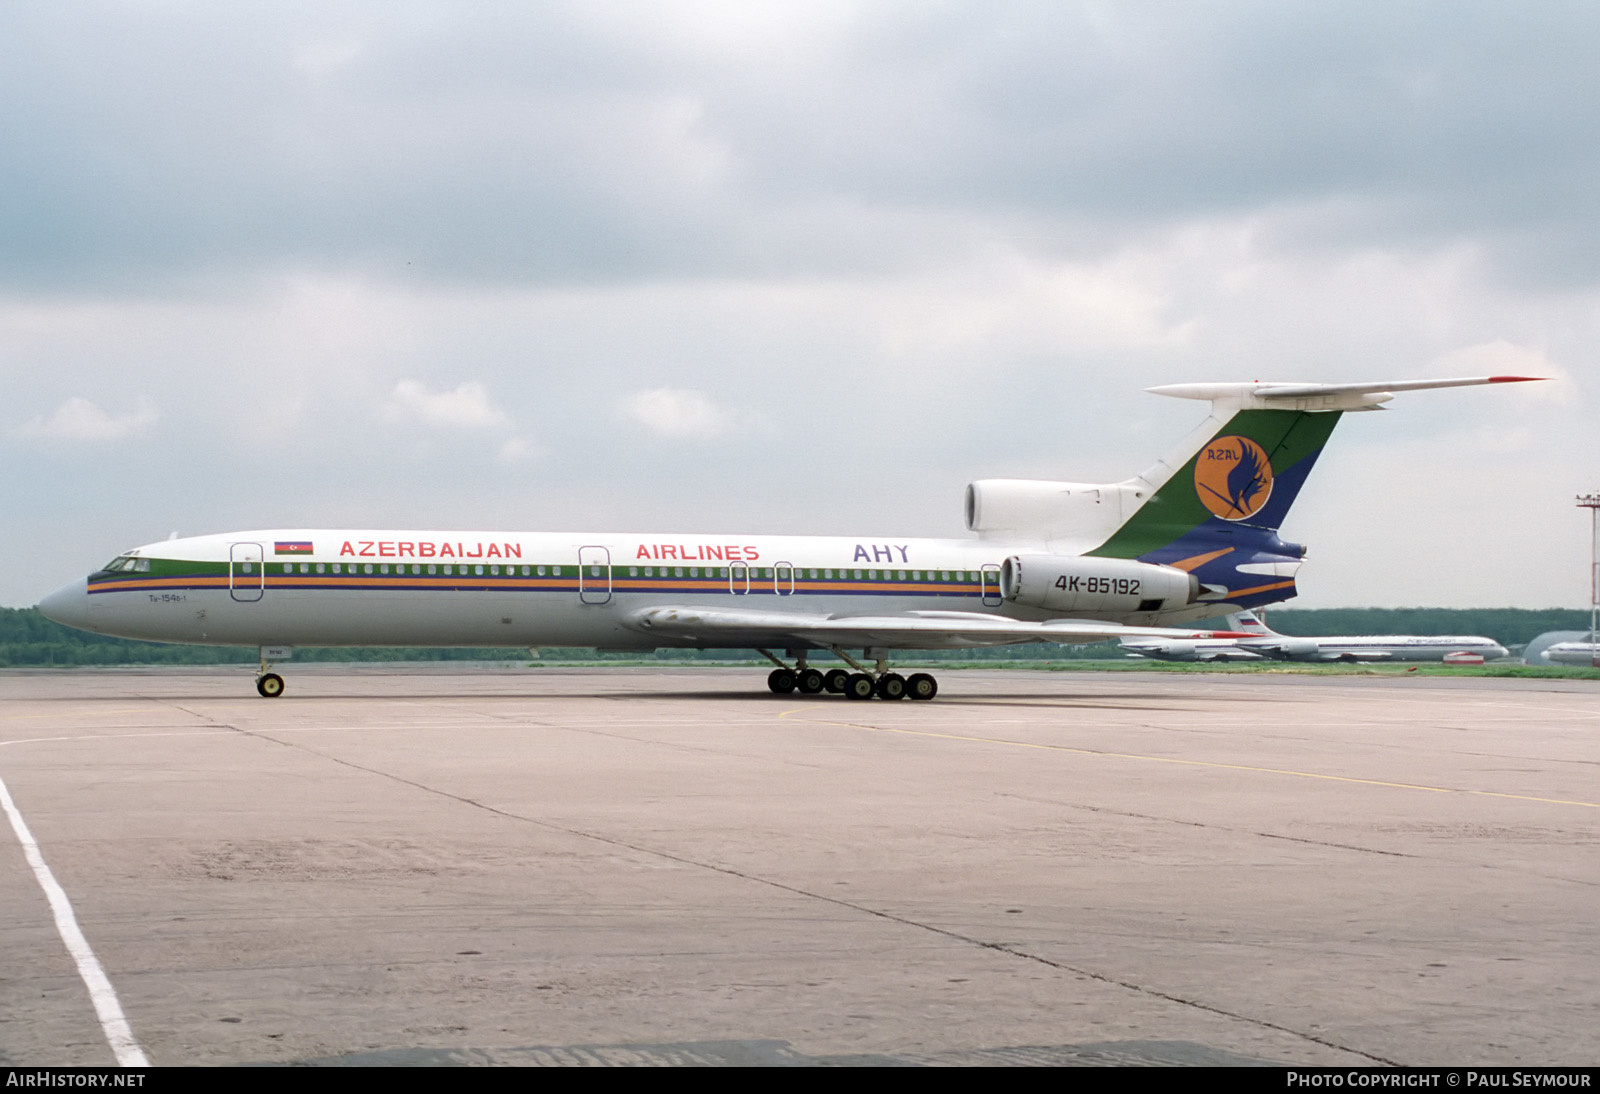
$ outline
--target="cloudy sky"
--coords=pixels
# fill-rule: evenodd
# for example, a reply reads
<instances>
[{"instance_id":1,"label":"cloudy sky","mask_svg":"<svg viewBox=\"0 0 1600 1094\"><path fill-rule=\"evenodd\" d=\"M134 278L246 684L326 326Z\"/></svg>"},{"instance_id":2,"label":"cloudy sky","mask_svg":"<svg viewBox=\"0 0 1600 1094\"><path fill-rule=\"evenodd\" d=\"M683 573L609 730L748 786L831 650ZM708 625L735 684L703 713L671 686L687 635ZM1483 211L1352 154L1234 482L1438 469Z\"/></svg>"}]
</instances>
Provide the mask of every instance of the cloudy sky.
<instances>
[{"instance_id":1,"label":"cloudy sky","mask_svg":"<svg viewBox=\"0 0 1600 1094\"><path fill-rule=\"evenodd\" d=\"M1590 525L1572 495L1600 488L1600 8L1588 3L894 3L217 3L86 2L0 7L0 530L0 604L26 605L130 545L182 534L285 525L961 535L962 486L976 476L1115 480L1137 473L1198 421L1202 406L1141 393L1154 384L1236 379L1355 380L1516 373L1554 377L1549 384L1402 395L1387 413L1347 416L1284 531L1312 547L1297 606L1585 606Z\"/></svg>"}]
</instances>

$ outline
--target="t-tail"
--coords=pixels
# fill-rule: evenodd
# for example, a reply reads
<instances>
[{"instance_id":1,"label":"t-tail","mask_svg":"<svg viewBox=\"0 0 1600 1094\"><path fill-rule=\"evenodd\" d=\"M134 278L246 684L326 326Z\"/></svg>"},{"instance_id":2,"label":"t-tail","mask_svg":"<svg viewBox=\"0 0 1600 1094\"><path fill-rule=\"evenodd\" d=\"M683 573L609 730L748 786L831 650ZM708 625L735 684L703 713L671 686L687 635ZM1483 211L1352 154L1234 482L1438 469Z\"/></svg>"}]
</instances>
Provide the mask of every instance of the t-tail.
<instances>
[{"instance_id":1,"label":"t-tail","mask_svg":"<svg viewBox=\"0 0 1600 1094\"><path fill-rule=\"evenodd\" d=\"M1296 596L1295 575L1307 552L1303 546L1280 539L1279 530L1343 412L1377 410L1400 391L1527 381L1535 377L1500 376L1457 379L1336 384L1247 383L1176 385L1149 389L1156 394L1210 401L1211 414L1174 460L1162 460L1134 481L1150 487L1149 499L1104 542L1089 552L1094 556L1135 559L1191 572L1200 581L1201 599L1247 609Z\"/></svg>"},{"instance_id":2,"label":"t-tail","mask_svg":"<svg viewBox=\"0 0 1600 1094\"><path fill-rule=\"evenodd\" d=\"M1381 409L1397 392L1525 381L1538 377L1489 377L1340 384L1266 383L1219 383L1155 387L1153 393L1209 402L1210 415L1179 449L1133 479L1111 485L990 479L970 484L967 495L967 525L981 535L1036 543L1051 559L1073 555L1102 560L1107 572L1134 562L1162 567L1160 573L1188 574L1193 583L1188 605L1178 613L1186 619L1269 604L1296 596L1295 577L1307 551L1279 537L1279 529L1343 413ZM1160 602L1159 615L1172 622L1175 605L1170 599ZM1019 556L1011 569L1020 570L1029 556Z\"/></svg>"}]
</instances>

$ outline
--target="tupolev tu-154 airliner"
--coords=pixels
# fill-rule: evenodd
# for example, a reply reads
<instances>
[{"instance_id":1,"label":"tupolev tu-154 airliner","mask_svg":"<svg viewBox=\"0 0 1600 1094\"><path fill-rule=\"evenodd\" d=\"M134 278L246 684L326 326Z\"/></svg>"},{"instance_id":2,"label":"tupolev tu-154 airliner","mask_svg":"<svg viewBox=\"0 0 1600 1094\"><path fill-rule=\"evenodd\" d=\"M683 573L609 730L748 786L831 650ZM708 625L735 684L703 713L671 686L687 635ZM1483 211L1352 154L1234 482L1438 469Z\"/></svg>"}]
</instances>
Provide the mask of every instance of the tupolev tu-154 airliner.
<instances>
[{"instance_id":1,"label":"tupolev tu-154 airliner","mask_svg":"<svg viewBox=\"0 0 1600 1094\"><path fill-rule=\"evenodd\" d=\"M964 500L969 539L274 529L174 539L132 549L40 602L42 614L60 623L101 634L156 641L261 647L257 689L265 698L281 695L285 681L270 669L295 646L694 648L752 648L775 663L767 682L774 693L839 691L854 699L932 699L939 685L927 672L903 677L888 668L890 652L1044 642L1247 637L1183 624L1289 599L1306 551L1277 532L1343 411L1378 410L1395 392L1523 381L1533 377L1495 377L1349 384L1217 383L1156 387L1154 393L1209 402L1211 413L1182 446L1133 479L1107 484L995 479L969 483ZM854 670L821 671L807 662L811 651L829 651Z\"/></svg>"}]
</instances>

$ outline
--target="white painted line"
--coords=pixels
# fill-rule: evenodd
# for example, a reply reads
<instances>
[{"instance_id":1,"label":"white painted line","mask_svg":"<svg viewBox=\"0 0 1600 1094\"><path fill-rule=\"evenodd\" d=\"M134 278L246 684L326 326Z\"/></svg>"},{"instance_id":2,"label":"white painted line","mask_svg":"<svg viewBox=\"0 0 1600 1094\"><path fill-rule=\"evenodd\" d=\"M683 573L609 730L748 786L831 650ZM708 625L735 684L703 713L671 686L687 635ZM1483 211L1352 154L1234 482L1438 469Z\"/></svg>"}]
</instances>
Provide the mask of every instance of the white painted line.
<instances>
[{"instance_id":1,"label":"white painted line","mask_svg":"<svg viewBox=\"0 0 1600 1094\"><path fill-rule=\"evenodd\" d=\"M134 1037L110 981L77 924L69 899L47 866L37 844L15 804L4 781L0 778L0 801L23 848L25 856L50 904L57 929L87 988L105 1036L120 1067L149 1067L150 1063Z\"/></svg>"}]
</instances>

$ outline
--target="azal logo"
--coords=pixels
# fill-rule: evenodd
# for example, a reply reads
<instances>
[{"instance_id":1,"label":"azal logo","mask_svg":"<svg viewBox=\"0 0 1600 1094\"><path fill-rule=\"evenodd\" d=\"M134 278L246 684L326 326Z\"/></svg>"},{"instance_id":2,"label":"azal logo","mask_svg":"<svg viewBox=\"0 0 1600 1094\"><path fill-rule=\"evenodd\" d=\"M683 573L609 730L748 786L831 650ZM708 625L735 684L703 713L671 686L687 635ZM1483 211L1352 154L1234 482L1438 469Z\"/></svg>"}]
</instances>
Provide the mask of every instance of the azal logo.
<instances>
[{"instance_id":1,"label":"azal logo","mask_svg":"<svg viewBox=\"0 0 1600 1094\"><path fill-rule=\"evenodd\" d=\"M1216 438L1209 442L1196 459L1194 481L1198 497L1211 513L1224 520L1239 521L1254 515L1265 505L1271 494L1273 474L1269 458L1261 446L1249 438L1236 435Z\"/></svg>"}]
</instances>

